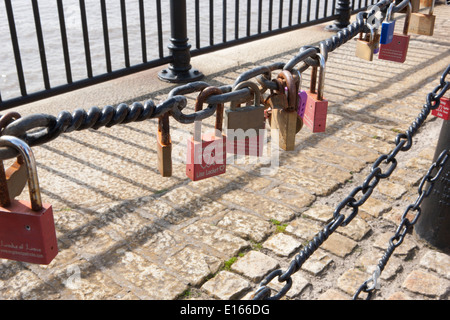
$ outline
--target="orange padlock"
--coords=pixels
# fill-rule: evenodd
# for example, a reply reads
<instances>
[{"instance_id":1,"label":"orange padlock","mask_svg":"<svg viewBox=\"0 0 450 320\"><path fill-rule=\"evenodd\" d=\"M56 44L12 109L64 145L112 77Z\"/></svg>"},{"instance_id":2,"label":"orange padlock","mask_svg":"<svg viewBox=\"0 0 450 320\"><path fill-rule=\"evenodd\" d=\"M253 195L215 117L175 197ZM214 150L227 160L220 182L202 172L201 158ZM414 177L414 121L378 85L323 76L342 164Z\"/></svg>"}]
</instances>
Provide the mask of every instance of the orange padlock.
<instances>
[{"instance_id":1,"label":"orange padlock","mask_svg":"<svg viewBox=\"0 0 450 320\"><path fill-rule=\"evenodd\" d=\"M11 200L9 204L0 206L0 258L38 264L49 264L56 256L58 252L58 248L52 208L51 204L43 204L41 197L38 179L35 159L31 149L24 141L12 136L2 136L0 139L0 146L12 147L17 150L24 160L27 169L29 192L31 201L15 200ZM2 188L6 188L3 184Z\"/></svg>"}]
</instances>

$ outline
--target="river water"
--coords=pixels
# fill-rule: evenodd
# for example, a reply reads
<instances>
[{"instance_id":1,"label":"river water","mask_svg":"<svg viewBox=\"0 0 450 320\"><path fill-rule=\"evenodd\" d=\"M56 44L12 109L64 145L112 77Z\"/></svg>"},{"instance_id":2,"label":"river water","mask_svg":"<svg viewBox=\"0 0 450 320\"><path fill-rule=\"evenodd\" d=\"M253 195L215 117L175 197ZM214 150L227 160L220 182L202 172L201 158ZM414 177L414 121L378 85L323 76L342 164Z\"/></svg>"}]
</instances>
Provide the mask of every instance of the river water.
<instances>
[{"instance_id":1,"label":"river water","mask_svg":"<svg viewBox=\"0 0 450 320\"><path fill-rule=\"evenodd\" d=\"M30 0L12 0L13 8L26 84L28 93L39 91L44 89L41 65L32 8ZM51 86L55 87L66 83L64 61L56 0L39 0L39 7ZM3 100L20 96L19 87L4 0L0 2L0 92ZM81 24L79 0L64 0L64 12L69 45L73 81L87 78L82 29ZM86 6L93 74L98 75L106 72L106 65L100 4L100 0L85 0ZM120 0L106 0L107 7L109 34L113 70L124 68L124 58L120 4ZM131 65L142 63L141 41L140 37L139 0L126 0L127 20ZM159 58L157 30L156 1L145 1L147 56L148 61ZM200 47L209 46L209 30L210 0L200 0ZM164 56L169 53L167 48L170 36L170 13L169 0L162 0L162 24ZM214 43L222 43L222 18L224 0L212 0L214 7ZM195 48L197 41L195 37L195 0L187 0L187 19L189 43ZM227 41L235 38L235 0L227 0ZM240 0L239 37L245 36L247 31L247 1ZM306 21L307 1L293 0L292 22L297 23L300 2L302 4L302 21ZM258 1L251 2L251 21L250 34L257 34ZM262 0L262 31L268 31L270 0ZM273 0L273 11L272 25L275 30L279 23L280 0ZM289 0L284 0L282 26L287 26L289 18ZM328 0L327 16L331 14L333 0ZM315 4L311 3L311 20L315 19ZM320 5L319 18L324 16L324 8ZM318 0L322 3L326 0Z\"/></svg>"}]
</instances>

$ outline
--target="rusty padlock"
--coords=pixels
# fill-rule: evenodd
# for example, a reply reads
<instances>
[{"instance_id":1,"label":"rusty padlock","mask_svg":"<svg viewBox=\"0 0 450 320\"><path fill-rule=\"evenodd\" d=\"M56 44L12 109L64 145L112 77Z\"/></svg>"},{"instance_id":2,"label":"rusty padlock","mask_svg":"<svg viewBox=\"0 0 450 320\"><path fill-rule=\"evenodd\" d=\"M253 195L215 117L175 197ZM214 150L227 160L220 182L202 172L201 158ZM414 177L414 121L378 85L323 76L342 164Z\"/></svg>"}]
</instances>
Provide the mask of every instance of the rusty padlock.
<instances>
[{"instance_id":1,"label":"rusty padlock","mask_svg":"<svg viewBox=\"0 0 450 320\"><path fill-rule=\"evenodd\" d=\"M158 168L160 173L163 177L172 177L172 143L170 135L169 115L170 114L166 113L160 117L158 121L157 147L158 164Z\"/></svg>"},{"instance_id":2,"label":"rusty padlock","mask_svg":"<svg viewBox=\"0 0 450 320\"><path fill-rule=\"evenodd\" d=\"M406 13L403 29L403 34L394 33L392 40L389 44L380 44L380 51L378 57L379 59L397 62L404 63L406 59L409 45L410 36L408 35L408 31L410 23L411 13L411 3L408 3L407 10L407 15Z\"/></svg>"},{"instance_id":3,"label":"rusty padlock","mask_svg":"<svg viewBox=\"0 0 450 320\"><path fill-rule=\"evenodd\" d=\"M227 152L236 155L256 156L261 157L263 154L263 149L265 134L265 121L266 117L265 112L265 107L261 102L261 96L259 87L254 82L246 81L238 84L234 89L234 91L247 88L253 93L254 98L253 103L247 102L246 106L242 107L235 102L231 102L230 106L230 110L226 110L226 122Z\"/></svg>"},{"instance_id":4,"label":"rusty padlock","mask_svg":"<svg viewBox=\"0 0 450 320\"><path fill-rule=\"evenodd\" d=\"M433 14L435 2L436 1L432 0L430 8L428 14L418 13L420 12L415 12L411 14L411 18L409 26L409 32L416 34L423 35L432 36L434 32L435 18L437 17Z\"/></svg>"},{"instance_id":5,"label":"rusty padlock","mask_svg":"<svg viewBox=\"0 0 450 320\"><path fill-rule=\"evenodd\" d=\"M279 73L277 78L281 87L278 91L284 91L283 93L286 97L287 105L284 103L285 99L279 100L285 104L283 108L277 108L274 106L272 113L271 130L278 130L280 148L286 151L291 151L295 149L295 135L303 128L303 120L298 113L298 103L299 95L298 97L299 79L294 79L294 78L291 72L287 70L284 70Z\"/></svg>"},{"instance_id":6,"label":"rusty padlock","mask_svg":"<svg viewBox=\"0 0 450 320\"><path fill-rule=\"evenodd\" d=\"M15 137L9 136L2 136L0 139L0 146L15 148L23 158L27 169L30 201L16 200L11 200L10 204L5 206L0 207L0 258L13 260L37 264L50 264L58 253L58 248L52 208L51 204L43 204L41 197L36 165L35 159L31 148L23 141Z\"/></svg>"},{"instance_id":7,"label":"rusty padlock","mask_svg":"<svg viewBox=\"0 0 450 320\"><path fill-rule=\"evenodd\" d=\"M328 100L324 99L323 96L325 77L325 72L326 62L324 56L319 53L317 55L319 59L320 65L320 70L318 78L317 90L316 92L317 67L312 67L310 89L307 93L308 97L305 109L305 113L303 118L305 126L307 126L313 133L320 132L324 132L326 128L326 124L328 107Z\"/></svg>"},{"instance_id":8,"label":"rusty padlock","mask_svg":"<svg viewBox=\"0 0 450 320\"><path fill-rule=\"evenodd\" d=\"M226 173L226 160L227 156L226 147L226 137L222 133L223 111L224 107L223 104L218 104L216 108L216 114L215 131L212 133L201 134L201 121L196 120L194 126L194 135L187 140L187 146L186 175L193 181L197 181ZM200 92L195 104L195 112L202 110L203 104L209 96L223 93L218 87L208 87Z\"/></svg>"}]
</instances>

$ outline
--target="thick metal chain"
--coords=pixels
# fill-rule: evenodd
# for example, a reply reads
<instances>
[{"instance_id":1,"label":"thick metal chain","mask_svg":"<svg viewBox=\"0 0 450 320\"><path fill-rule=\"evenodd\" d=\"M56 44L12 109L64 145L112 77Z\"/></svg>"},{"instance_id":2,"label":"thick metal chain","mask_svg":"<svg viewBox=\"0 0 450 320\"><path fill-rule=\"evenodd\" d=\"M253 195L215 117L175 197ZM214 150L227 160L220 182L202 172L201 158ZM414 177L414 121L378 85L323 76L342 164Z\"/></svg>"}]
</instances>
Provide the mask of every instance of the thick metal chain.
<instances>
[{"instance_id":1,"label":"thick metal chain","mask_svg":"<svg viewBox=\"0 0 450 320\"><path fill-rule=\"evenodd\" d=\"M336 208L333 214L333 219L297 254L287 270L283 272L279 269L272 272L261 282L259 287L253 295L253 300L277 300L283 297L289 290L292 285L292 281L291 276L300 269L303 264L328 238L338 227L345 227L353 220L358 213L359 207L364 204L380 181L391 176L397 165L396 155L401 151L408 151L412 146L412 139L427 118L431 111L438 108L440 104L440 99L447 91L450 87L450 81L445 81L450 72L450 64L443 73L440 79L440 84L431 92L426 96L426 103L423 107L421 112L406 132L398 135L395 140L396 146L389 154L385 154L379 157L371 167L371 171L361 185L353 189L350 193ZM402 218L404 221L393 238L397 243L393 244L394 248L400 244L406 231L403 229L413 223L405 218L409 210L416 210L421 203L417 203L406 211ZM267 285L278 275L278 282L286 282L283 288L275 295L271 298L271 290ZM431 178L431 172L436 166L440 166L443 161L447 161L448 156L440 160L437 165L432 167L427 175L424 179L429 182L434 182L437 178ZM424 194L422 190L424 182L419 185L420 201L432 191L429 188ZM384 269L381 264L374 274L374 279ZM387 253L386 258L381 259L383 263L387 262L391 253ZM350 213L346 216L342 211L349 208ZM384 171L379 165L390 166ZM361 192L361 198L357 201L356 196ZM364 284L360 290L367 290ZM442 171L442 166L441 168L438 174Z\"/></svg>"},{"instance_id":2,"label":"thick metal chain","mask_svg":"<svg viewBox=\"0 0 450 320\"><path fill-rule=\"evenodd\" d=\"M418 189L419 195L414 204L409 205L401 217L401 221L396 230L394 236L390 238L388 247L379 262L372 276L361 285L353 296L353 300L356 300L362 292L368 293L366 300L370 300L372 297L375 290L379 288L378 280L382 272L387 264L395 249L402 244L405 236L412 228L415 225L421 214L421 210L420 206L423 200L430 195L434 187L434 184L441 175L444 167L450 157L450 150L444 150L437 159L435 163L432 164L427 173L422 179ZM412 221L409 220L408 215L412 211L416 212ZM423 187L428 182L428 189L424 191ZM370 287L369 284L373 284Z\"/></svg>"},{"instance_id":3,"label":"thick metal chain","mask_svg":"<svg viewBox=\"0 0 450 320\"><path fill-rule=\"evenodd\" d=\"M3 130L3 134L19 137L32 147L47 143L66 133L88 129L98 129L102 127L111 127L115 125L141 121L158 118L167 113L180 123L189 124L197 120L202 120L215 114L215 105L233 102L243 102L252 99L252 94L248 88L233 90L239 83L255 77L264 81L258 81L262 86L262 94L270 85L270 77L272 72L278 69L293 71L295 67L301 72L312 66L318 66L316 54L320 52L327 59L328 53L334 50L353 38L359 33L368 31L366 20L374 16L376 12L373 8L379 8L383 13L393 0L381 0L368 12L361 12L357 14L356 21L330 38L321 42L318 47L305 46L301 48L298 54L286 63L279 62L266 66L257 67L240 75L233 84L220 87L222 94L212 96L205 101L211 106L201 111L185 115L182 111L187 105L187 99L184 94L200 91L210 85L204 82L195 82L175 88L169 95L168 99L157 105L151 100L144 103L135 102L130 105L120 103L117 107L107 106L102 108L93 107L87 111L78 108L72 113L62 110L57 117L47 114L34 114L25 116L11 123ZM0 148L0 161L16 157L18 153L10 148ZM408 4L409 0L405 0L394 8L394 12L398 12Z\"/></svg>"}]
</instances>

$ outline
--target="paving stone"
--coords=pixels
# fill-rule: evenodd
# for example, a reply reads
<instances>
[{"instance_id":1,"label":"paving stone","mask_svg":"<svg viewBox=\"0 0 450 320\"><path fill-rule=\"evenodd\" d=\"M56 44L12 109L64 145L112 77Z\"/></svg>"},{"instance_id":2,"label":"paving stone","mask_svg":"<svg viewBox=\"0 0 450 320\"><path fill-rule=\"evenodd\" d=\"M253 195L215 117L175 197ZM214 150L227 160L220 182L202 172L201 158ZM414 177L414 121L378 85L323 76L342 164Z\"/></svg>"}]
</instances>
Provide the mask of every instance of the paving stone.
<instances>
[{"instance_id":1,"label":"paving stone","mask_svg":"<svg viewBox=\"0 0 450 320\"><path fill-rule=\"evenodd\" d=\"M441 279L430 273L420 270L414 270L408 275L402 285L402 287L412 292L422 294L427 296L436 297L440 297L445 294L449 287L449 282Z\"/></svg>"},{"instance_id":2,"label":"paving stone","mask_svg":"<svg viewBox=\"0 0 450 320\"><path fill-rule=\"evenodd\" d=\"M330 221L334 218L333 217L334 208L324 205L316 205L305 211L302 215L325 223Z\"/></svg>"},{"instance_id":3,"label":"paving stone","mask_svg":"<svg viewBox=\"0 0 450 320\"><path fill-rule=\"evenodd\" d=\"M286 295L289 298L293 298L297 296L302 293L303 290L309 285L310 285L310 282L300 274L299 273L295 273L291 276L292 282L292 286L289 290ZM269 287L277 291L279 291L283 288L286 283L287 282L284 282L280 283L276 278L274 280L269 283Z\"/></svg>"},{"instance_id":4,"label":"paving stone","mask_svg":"<svg viewBox=\"0 0 450 320\"><path fill-rule=\"evenodd\" d=\"M428 250L425 254L420 260L420 265L425 268L429 269L438 273L438 274L450 279L450 256L444 253L439 252L430 250Z\"/></svg>"},{"instance_id":5,"label":"paving stone","mask_svg":"<svg viewBox=\"0 0 450 320\"><path fill-rule=\"evenodd\" d=\"M363 271L371 275L375 271L378 264L384 253L380 251L376 252L370 251L365 253L360 257L354 267L361 267ZM390 280L394 278L402 269L402 264L401 266L402 261L394 256L391 256L385 268L380 275L380 279L385 280Z\"/></svg>"},{"instance_id":6,"label":"paving stone","mask_svg":"<svg viewBox=\"0 0 450 320\"><path fill-rule=\"evenodd\" d=\"M407 189L402 185L395 183L390 182L388 181L384 181L380 183L379 183L377 187L379 192L391 198L396 199L396 200L401 198L407 191Z\"/></svg>"},{"instance_id":7,"label":"paving stone","mask_svg":"<svg viewBox=\"0 0 450 320\"><path fill-rule=\"evenodd\" d=\"M295 206L299 208L307 207L307 206L311 205L316 198L315 196L307 192L300 190L295 187L289 187L285 185L280 185L270 190L267 194L267 196L280 200L287 204Z\"/></svg>"},{"instance_id":8,"label":"paving stone","mask_svg":"<svg viewBox=\"0 0 450 320\"><path fill-rule=\"evenodd\" d=\"M411 239L407 233L402 243L395 249L393 254L396 256L399 256L403 258L407 258L411 253L412 255L413 250L417 248L417 244ZM386 233L383 234L378 236L373 243L374 247L384 250L388 249L390 239L392 238L395 232L393 229L392 234Z\"/></svg>"},{"instance_id":9,"label":"paving stone","mask_svg":"<svg viewBox=\"0 0 450 320\"><path fill-rule=\"evenodd\" d=\"M396 292L389 296L388 300L413 300L412 298L403 292Z\"/></svg>"},{"instance_id":10,"label":"paving stone","mask_svg":"<svg viewBox=\"0 0 450 320\"><path fill-rule=\"evenodd\" d=\"M365 272L352 268L354 269L350 269L345 272L338 278L337 283L338 288L342 290L346 293L352 296L356 293L357 289L370 277Z\"/></svg>"},{"instance_id":11,"label":"paving stone","mask_svg":"<svg viewBox=\"0 0 450 320\"><path fill-rule=\"evenodd\" d=\"M326 291L318 297L318 300L350 300L350 297L349 297L337 290L333 289L330 289Z\"/></svg>"},{"instance_id":12,"label":"paving stone","mask_svg":"<svg viewBox=\"0 0 450 320\"><path fill-rule=\"evenodd\" d=\"M204 253L199 250L195 250L189 247L187 247L174 255L167 259L164 264L175 272L181 277L183 278L192 285L199 285L208 276L217 272L222 265L222 261L218 258Z\"/></svg>"},{"instance_id":13,"label":"paving stone","mask_svg":"<svg viewBox=\"0 0 450 320\"><path fill-rule=\"evenodd\" d=\"M259 281L270 272L279 267L278 261L260 252L256 251L249 251L245 256L238 259L231 267L232 271L234 271L240 274L244 275L253 281Z\"/></svg>"},{"instance_id":14,"label":"paving stone","mask_svg":"<svg viewBox=\"0 0 450 320\"><path fill-rule=\"evenodd\" d=\"M221 271L213 278L207 281L201 288L206 291L211 295L216 297L222 300L234 300L240 297L240 296L251 288L250 283L246 280L240 276L230 272L226 271Z\"/></svg>"},{"instance_id":15,"label":"paving stone","mask_svg":"<svg viewBox=\"0 0 450 320\"><path fill-rule=\"evenodd\" d=\"M277 255L287 257L299 249L301 245L301 243L291 236L281 233L277 233L271 237L263 243L263 247L268 249L272 251Z\"/></svg>"},{"instance_id":16,"label":"paving stone","mask_svg":"<svg viewBox=\"0 0 450 320\"><path fill-rule=\"evenodd\" d=\"M199 241L212 247L224 255L228 257L237 255L240 251L249 246L248 242L240 238L235 236L231 233L225 230L209 224L200 222L189 225L185 228L181 229L181 232Z\"/></svg>"},{"instance_id":17,"label":"paving stone","mask_svg":"<svg viewBox=\"0 0 450 320\"><path fill-rule=\"evenodd\" d=\"M322 150L317 148L307 147L309 148L302 149L302 154L307 157L314 159L318 159L319 161L323 161L330 164L339 166L349 172L353 170L358 171L364 167L365 163L362 161L354 161L356 160L348 157L345 157L328 152Z\"/></svg>"},{"instance_id":18,"label":"paving stone","mask_svg":"<svg viewBox=\"0 0 450 320\"><path fill-rule=\"evenodd\" d=\"M238 210L234 210L225 214L222 219L218 220L217 226L232 232L242 238L251 240L257 243L262 242L270 233L272 229L271 223L267 221L250 214Z\"/></svg>"},{"instance_id":19,"label":"paving stone","mask_svg":"<svg viewBox=\"0 0 450 320\"><path fill-rule=\"evenodd\" d=\"M317 275L323 272L333 261L331 257L324 252L319 249L310 256L303 264L301 268L301 269L309 272L316 276Z\"/></svg>"},{"instance_id":20,"label":"paving stone","mask_svg":"<svg viewBox=\"0 0 450 320\"><path fill-rule=\"evenodd\" d=\"M249 209L253 211L268 219L275 219L282 222L291 220L295 215L295 211L281 204L274 202L270 201L266 198L255 194L245 193L240 191L234 190L227 193L222 196L221 199L234 203L238 205Z\"/></svg>"},{"instance_id":21,"label":"paving stone","mask_svg":"<svg viewBox=\"0 0 450 320\"><path fill-rule=\"evenodd\" d=\"M300 172L296 170L285 168L280 168L278 174L280 180L285 182L294 186L298 186L312 193L317 196L325 196L329 195L336 190L340 182L333 179L318 176L318 175L307 172Z\"/></svg>"},{"instance_id":22,"label":"paving stone","mask_svg":"<svg viewBox=\"0 0 450 320\"><path fill-rule=\"evenodd\" d=\"M309 219L302 218L298 218L289 223L290 224L286 227L285 231L307 241L311 240L322 228L317 222L309 220Z\"/></svg>"},{"instance_id":23,"label":"paving stone","mask_svg":"<svg viewBox=\"0 0 450 320\"><path fill-rule=\"evenodd\" d=\"M391 205L380 200L376 199L372 197L367 199L367 200L359 209L365 212L366 212L373 217L378 217L382 215L383 213L387 212L392 208Z\"/></svg>"},{"instance_id":24,"label":"paving stone","mask_svg":"<svg viewBox=\"0 0 450 320\"><path fill-rule=\"evenodd\" d=\"M346 226L338 229L337 232L338 232L356 241L360 240L369 233L371 229L368 223L363 220L363 219L356 217Z\"/></svg>"},{"instance_id":25,"label":"paving stone","mask_svg":"<svg viewBox=\"0 0 450 320\"><path fill-rule=\"evenodd\" d=\"M357 246L357 242L353 240L343 236L337 233L333 233L321 246L323 249L343 258L350 254Z\"/></svg>"}]
</instances>

